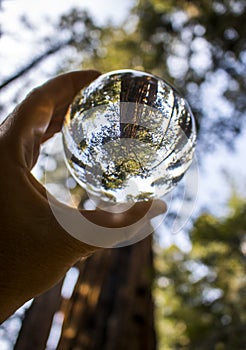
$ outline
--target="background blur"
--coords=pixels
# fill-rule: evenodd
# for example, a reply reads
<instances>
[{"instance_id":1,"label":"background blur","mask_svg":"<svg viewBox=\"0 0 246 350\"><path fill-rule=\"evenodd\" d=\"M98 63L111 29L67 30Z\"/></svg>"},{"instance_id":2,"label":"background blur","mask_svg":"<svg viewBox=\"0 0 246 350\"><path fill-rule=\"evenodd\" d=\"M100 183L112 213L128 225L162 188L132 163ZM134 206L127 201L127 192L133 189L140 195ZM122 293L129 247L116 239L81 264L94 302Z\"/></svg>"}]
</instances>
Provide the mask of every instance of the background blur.
<instances>
[{"instance_id":1,"label":"background blur","mask_svg":"<svg viewBox=\"0 0 246 350\"><path fill-rule=\"evenodd\" d=\"M182 182L173 193L165 198L170 208L162 225L156 231L152 245L154 252L154 279L150 283L155 305L155 316L153 324L156 334L158 349L229 349L246 349L246 313L245 309L246 283L246 207L245 203L246 189L246 167L245 163L246 135L245 125L246 109L246 23L245 18L246 0L188 0L146 0L117 2L113 0L97 1L82 0L42 2L34 4L31 0L1 0L0 79L0 121L4 119L17 103L33 88L56 74L73 69L92 68L105 72L117 69L128 68L151 72L172 83L186 97L197 120L198 139L195 170L187 175L190 180ZM34 173L42 181L44 171L50 174L49 190L56 194L61 193L62 186L76 186L62 182L62 175L52 175L59 172L63 158L59 149L48 155L44 148ZM19 331L24 333L22 325L31 302L0 327L0 350L18 349L16 341ZM63 320L60 312L56 316L43 349L57 349ZM70 299L81 268L73 268L63 289L63 298ZM99 349L110 349L103 345Z\"/></svg>"}]
</instances>

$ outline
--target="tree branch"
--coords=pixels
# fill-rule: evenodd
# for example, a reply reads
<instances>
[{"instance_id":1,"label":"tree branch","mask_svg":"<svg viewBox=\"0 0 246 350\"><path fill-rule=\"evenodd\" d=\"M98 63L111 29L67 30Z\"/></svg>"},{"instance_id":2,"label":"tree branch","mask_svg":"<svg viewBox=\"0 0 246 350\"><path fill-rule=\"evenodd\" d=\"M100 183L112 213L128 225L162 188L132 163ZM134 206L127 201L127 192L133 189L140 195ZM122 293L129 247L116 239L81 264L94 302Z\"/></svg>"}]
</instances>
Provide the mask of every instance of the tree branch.
<instances>
[{"instance_id":1,"label":"tree branch","mask_svg":"<svg viewBox=\"0 0 246 350\"><path fill-rule=\"evenodd\" d=\"M10 84L29 72L29 70L35 67L36 66L45 59L53 54L57 53L58 51L62 49L66 46L70 44L72 40L70 39L66 41L52 47L45 52L39 56L35 58L29 63L14 74L8 78L0 84L0 90L1 90L5 88Z\"/></svg>"}]
</instances>

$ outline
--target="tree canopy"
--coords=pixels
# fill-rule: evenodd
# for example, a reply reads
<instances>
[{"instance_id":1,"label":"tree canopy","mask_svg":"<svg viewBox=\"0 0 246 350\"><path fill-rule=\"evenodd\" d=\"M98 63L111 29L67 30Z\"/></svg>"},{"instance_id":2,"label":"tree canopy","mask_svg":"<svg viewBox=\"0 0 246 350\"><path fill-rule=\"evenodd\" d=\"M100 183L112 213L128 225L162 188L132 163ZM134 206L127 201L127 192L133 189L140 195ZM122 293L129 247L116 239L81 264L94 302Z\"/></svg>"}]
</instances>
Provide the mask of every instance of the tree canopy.
<instances>
[{"instance_id":1,"label":"tree canopy","mask_svg":"<svg viewBox=\"0 0 246 350\"><path fill-rule=\"evenodd\" d=\"M148 71L168 80L176 86L187 98L197 119L198 129L201 129L199 146L214 148L221 140L231 147L233 141L243 127L246 103L244 98L246 86L245 80L246 50L245 38L246 32L245 16L246 0L189 1L175 0L162 1L158 0L139 0L133 7L124 24L110 24L99 27L89 15L83 10L76 8L65 14L54 24L54 29L52 34L42 39L42 52L13 75L2 82L2 88L42 62L50 55L59 55L59 70L66 70L79 65L84 68L93 67L103 72L123 68L133 68Z\"/></svg>"},{"instance_id":2,"label":"tree canopy","mask_svg":"<svg viewBox=\"0 0 246 350\"><path fill-rule=\"evenodd\" d=\"M246 326L246 306L245 302L246 288L246 207L244 201L234 201L234 207L229 216L223 219L219 219L207 214L200 216L191 231L192 247L190 253L185 253L173 245L168 249L159 253L156 257L156 284L155 293L156 299L157 327L161 349L200 350L215 349L244 349L246 342L245 332Z\"/></svg>"}]
</instances>

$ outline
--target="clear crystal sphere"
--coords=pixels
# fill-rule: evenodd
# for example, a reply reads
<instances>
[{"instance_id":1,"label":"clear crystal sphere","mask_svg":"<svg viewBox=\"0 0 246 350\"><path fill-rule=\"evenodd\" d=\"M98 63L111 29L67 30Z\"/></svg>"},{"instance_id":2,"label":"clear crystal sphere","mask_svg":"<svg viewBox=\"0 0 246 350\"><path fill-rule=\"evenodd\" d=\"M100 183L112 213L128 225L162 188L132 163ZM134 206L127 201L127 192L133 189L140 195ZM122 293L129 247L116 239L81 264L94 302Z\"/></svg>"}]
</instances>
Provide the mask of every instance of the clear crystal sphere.
<instances>
[{"instance_id":1,"label":"clear crystal sphere","mask_svg":"<svg viewBox=\"0 0 246 350\"><path fill-rule=\"evenodd\" d=\"M102 75L87 87L81 90L72 103L66 116L62 132L66 164L73 177L87 192L91 197L98 197L103 201L116 203L133 202L148 200L162 196L172 189L181 179L191 163L195 147L196 136L195 121L187 103L176 91L173 87L163 80L150 74L133 70L119 70Z\"/></svg>"}]
</instances>

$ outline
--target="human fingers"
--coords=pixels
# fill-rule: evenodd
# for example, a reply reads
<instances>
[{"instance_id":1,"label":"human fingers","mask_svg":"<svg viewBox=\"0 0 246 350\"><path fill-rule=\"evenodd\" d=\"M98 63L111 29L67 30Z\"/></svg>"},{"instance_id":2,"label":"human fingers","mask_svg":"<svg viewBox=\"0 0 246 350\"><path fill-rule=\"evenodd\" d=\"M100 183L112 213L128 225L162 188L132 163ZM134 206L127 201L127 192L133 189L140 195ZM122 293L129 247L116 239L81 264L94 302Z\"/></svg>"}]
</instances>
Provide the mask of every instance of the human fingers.
<instances>
[{"instance_id":1,"label":"human fingers","mask_svg":"<svg viewBox=\"0 0 246 350\"><path fill-rule=\"evenodd\" d=\"M85 218L95 224L99 226L110 228L119 228L129 226L137 222L146 215L147 219L151 219L154 217L165 213L167 209L165 202L157 199L153 201L145 201L136 203L128 209L124 211L114 213L109 211L99 209L86 211L88 210L81 211Z\"/></svg>"},{"instance_id":2,"label":"human fingers","mask_svg":"<svg viewBox=\"0 0 246 350\"><path fill-rule=\"evenodd\" d=\"M68 103L65 107L61 106L63 107L59 108L54 112L50 122L41 140L42 143L46 141L52 137L55 133L59 132L62 128L64 120L64 115L65 117L66 113L68 110L70 103Z\"/></svg>"}]
</instances>

